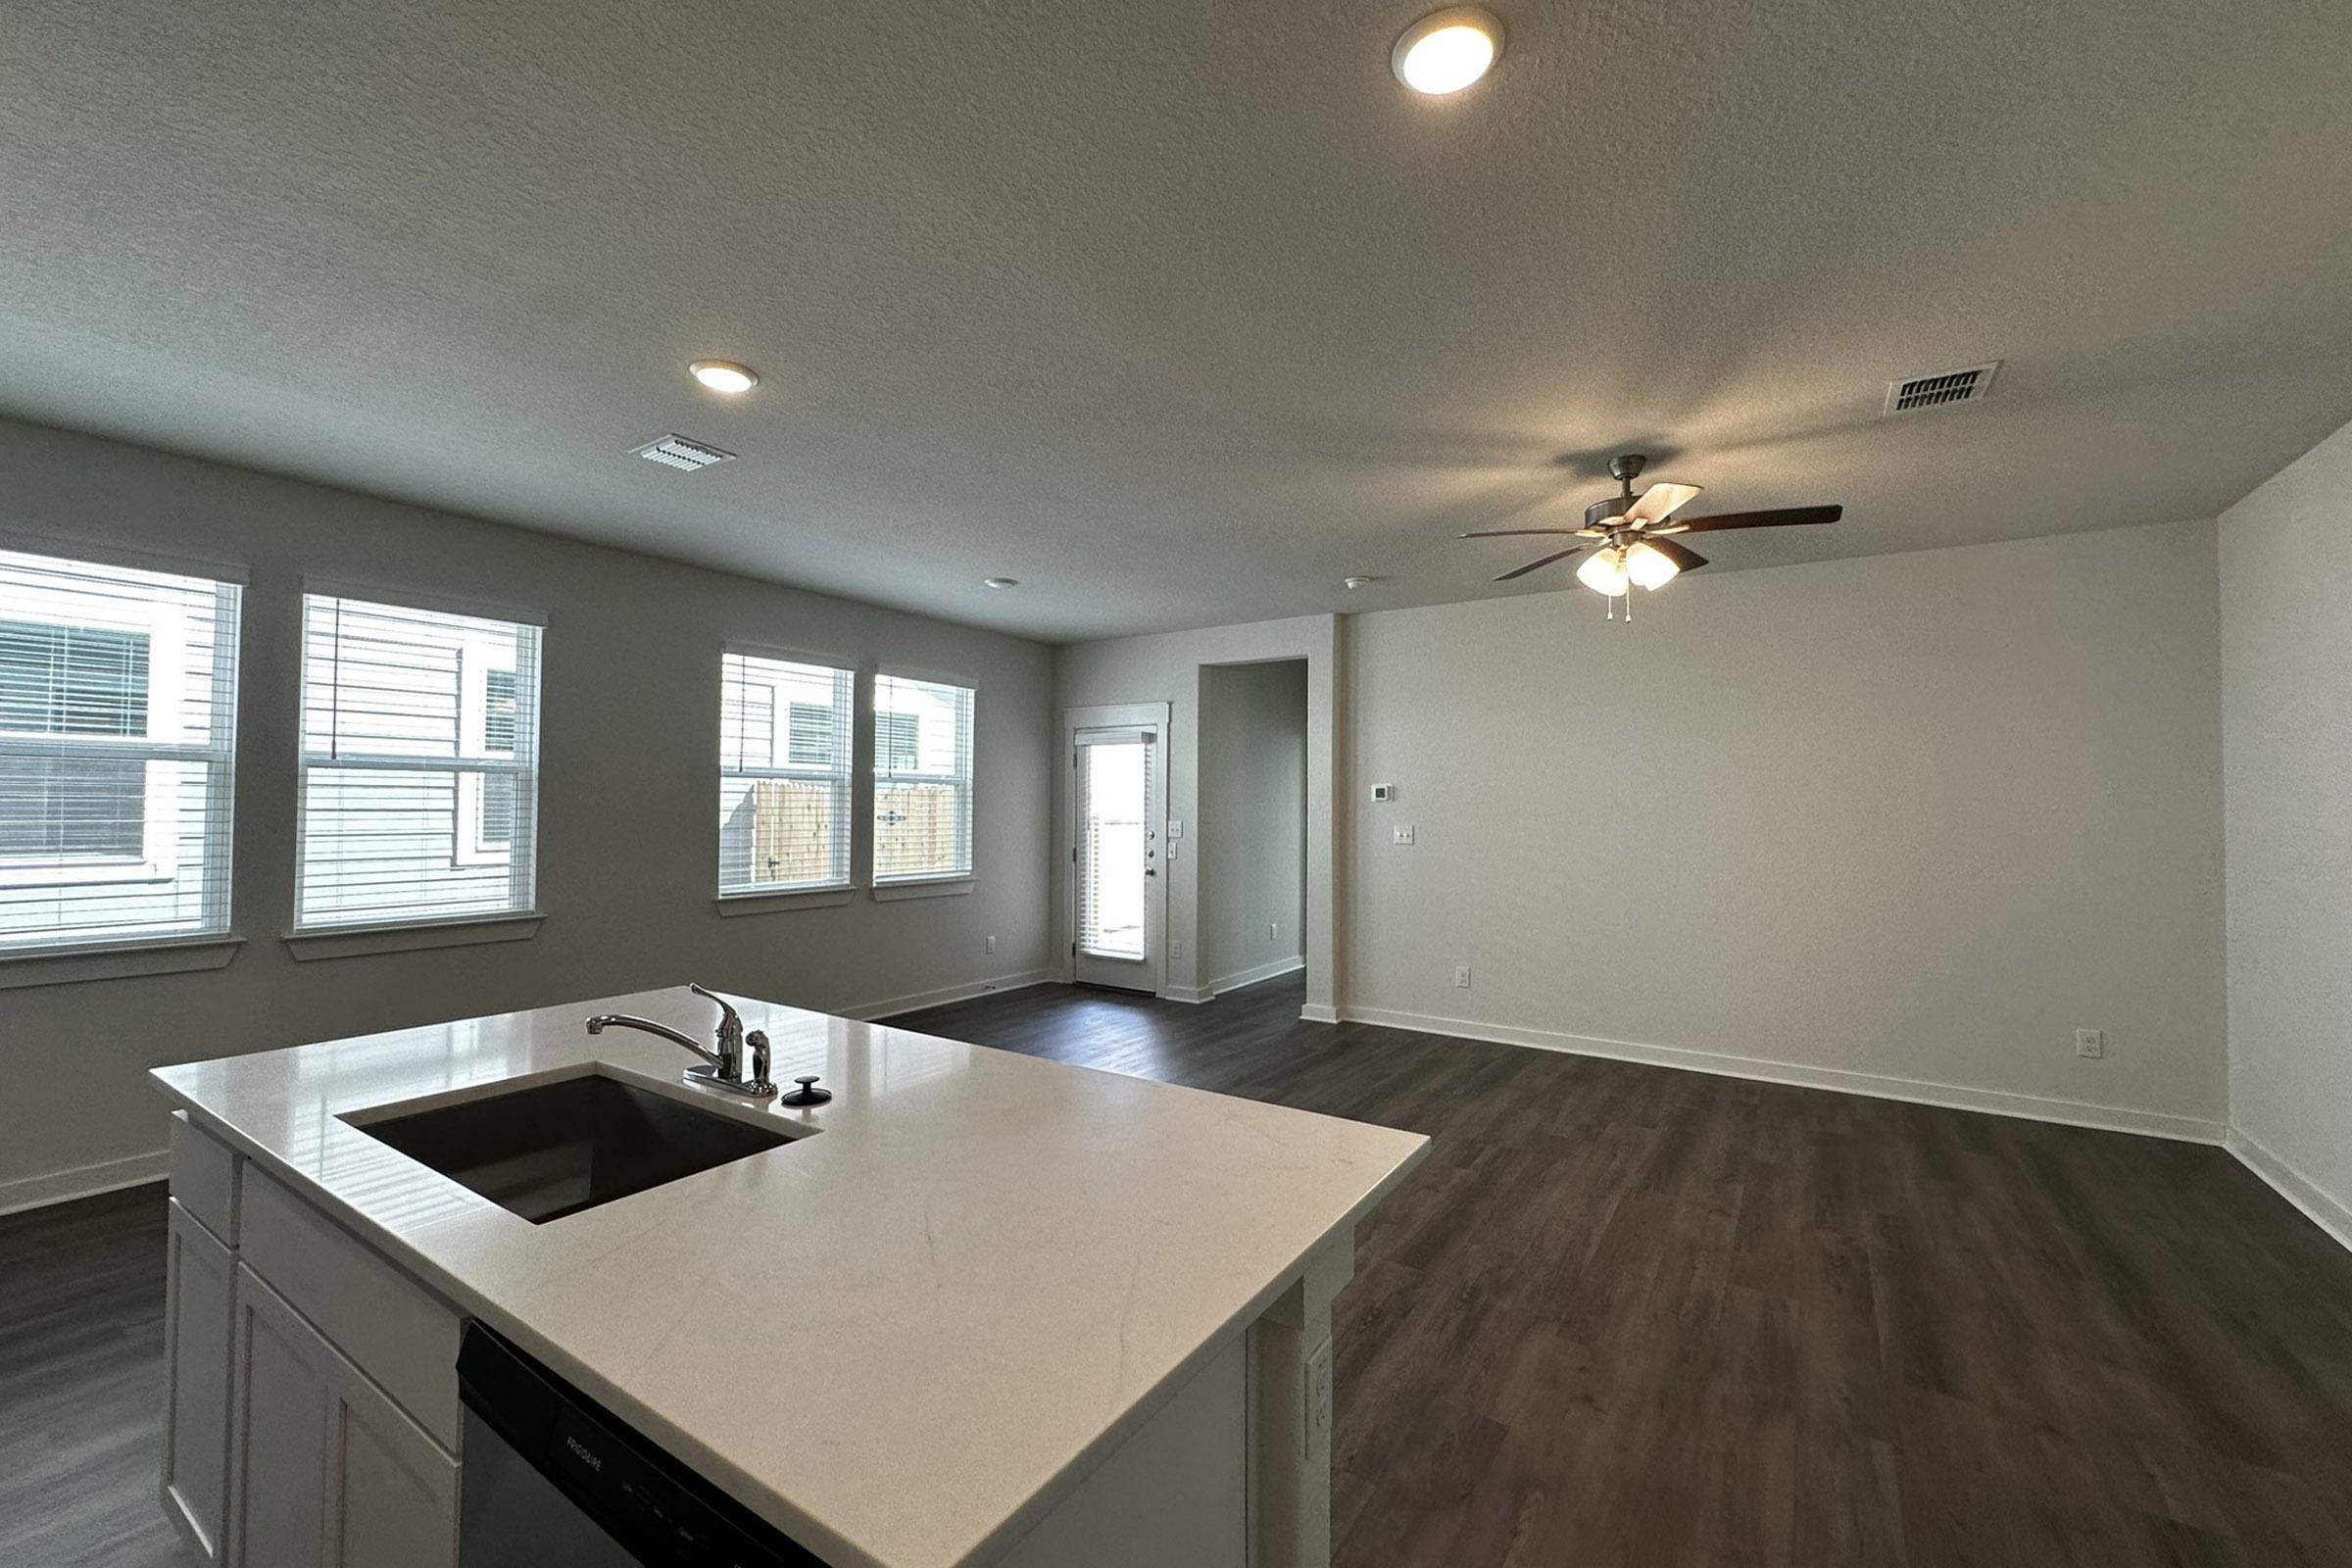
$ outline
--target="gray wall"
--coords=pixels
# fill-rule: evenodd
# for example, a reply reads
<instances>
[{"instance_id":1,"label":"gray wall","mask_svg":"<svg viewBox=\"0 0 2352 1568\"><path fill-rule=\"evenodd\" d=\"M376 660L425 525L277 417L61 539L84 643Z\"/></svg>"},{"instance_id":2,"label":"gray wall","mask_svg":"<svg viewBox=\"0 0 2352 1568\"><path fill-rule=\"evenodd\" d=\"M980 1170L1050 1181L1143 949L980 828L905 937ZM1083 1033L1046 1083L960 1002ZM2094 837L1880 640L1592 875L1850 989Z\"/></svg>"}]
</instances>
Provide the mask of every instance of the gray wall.
<instances>
[{"instance_id":1,"label":"gray wall","mask_svg":"<svg viewBox=\"0 0 2352 1568\"><path fill-rule=\"evenodd\" d=\"M1302 962L1305 858L1307 667L1303 660L1207 667L1201 674L1199 819L1189 832L1200 874L1200 941L1209 989L1226 989Z\"/></svg>"},{"instance_id":2,"label":"gray wall","mask_svg":"<svg viewBox=\"0 0 2352 1568\"><path fill-rule=\"evenodd\" d=\"M2089 1118L2217 1138L2226 1115L2218 614L2213 524L2194 522L1690 578L1642 602L1634 624L1604 622L1599 598L1582 591L1356 617L1348 697L1354 779L1399 785L1395 805L1358 804L1349 848L1349 1015L1929 1098L2063 1115L2079 1105L2123 1111ZM2105 1060L2075 1055L2077 1027L2105 1030Z\"/></svg>"},{"instance_id":3,"label":"gray wall","mask_svg":"<svg viewBox=\"0 0 2352 1568\"><path fill-rule=\"evenodd\" d=\"M2352 428L2347 426L2231 509L2221 521L2223 697L2228 846L2230 1068L2232 1119L2241 1153L2352 1245Z\"/></svg>"},{"instance_id":4,"label":"gray wall","mask_svg":"<svg viewBox=\"0 0 2352 1568\"><path fill-rule=\"evenodd\" d=\"M247 564L236 810L235 931L249 940L223 970L0 991L0 1207L137 1175L163 1143L164 1113L141 1078L149 1066L695 980L830 1011L858 1009L1048 969L1049 760L1053 753L1052 654L1033 642L88 437L0 420L0 528ZM291 925L300 588L305 574L539 607L548 612L542 729L540 905L549 918L532 941L296 962L278 939ZM717 656L730 638L964 674L977 684L976 885L968 895L877 903L859 893L845 906L721 919L715 910Z\"/></svg>"}]
</instances>

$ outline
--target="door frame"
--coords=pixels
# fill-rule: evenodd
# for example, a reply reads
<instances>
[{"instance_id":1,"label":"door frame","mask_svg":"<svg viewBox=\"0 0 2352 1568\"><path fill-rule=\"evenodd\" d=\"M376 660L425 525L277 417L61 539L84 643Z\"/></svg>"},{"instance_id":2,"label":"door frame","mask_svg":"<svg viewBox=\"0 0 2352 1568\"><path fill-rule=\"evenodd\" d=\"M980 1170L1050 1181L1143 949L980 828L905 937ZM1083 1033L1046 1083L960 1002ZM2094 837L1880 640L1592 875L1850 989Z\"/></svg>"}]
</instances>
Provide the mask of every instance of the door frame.
<instances>
[{"instance_id":1,"label":"door frame","mask_svg":"<svg viewBox=\"0 0 2352 1568\"><path fill-rule=\"evenodd\" d=\"M1074 981L1078 911L1075 820L1080 796L1076 774L1077 734L1080 730L1110 727L1151 728L1156 736L1153 774L1159 796L1159 815L1152 825L1161 847L1160 875L1150 880L1147 895L1147 922L1154 979L1153 995L1165 995L1167 984L1168 887L1173 876L1169 858L1183 847L1165 838L1170 782L1167 767L1170 752L1170 703L1156 702L1068 708L1063 712L1059 738L1060 804L1054 814L1054 853L1063 894L1057 964L1062 980Z\"/></svg>"}]
</instances>

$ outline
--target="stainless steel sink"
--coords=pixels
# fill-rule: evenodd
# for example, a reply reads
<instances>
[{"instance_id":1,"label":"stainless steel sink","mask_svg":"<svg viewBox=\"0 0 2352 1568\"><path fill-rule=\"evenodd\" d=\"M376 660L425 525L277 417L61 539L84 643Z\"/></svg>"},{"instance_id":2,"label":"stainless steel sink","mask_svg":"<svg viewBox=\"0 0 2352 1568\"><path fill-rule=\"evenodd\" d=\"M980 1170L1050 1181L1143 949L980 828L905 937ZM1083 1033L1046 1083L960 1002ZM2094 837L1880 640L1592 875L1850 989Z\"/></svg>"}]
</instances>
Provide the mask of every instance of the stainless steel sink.
<instances>
[{"instance_id":1,"label":"stainless steel sink","mask_svg":"<svg viewBox=\"0 0 2352 1568\"><path fill-rule=\"evenodd\" d=\"M553 1220L787 1144L792 1136L706 1110L599 1075L584 1075L432 1109L354 1124L365 1133L536 1224Z\"/></svg>"}]
</instances>

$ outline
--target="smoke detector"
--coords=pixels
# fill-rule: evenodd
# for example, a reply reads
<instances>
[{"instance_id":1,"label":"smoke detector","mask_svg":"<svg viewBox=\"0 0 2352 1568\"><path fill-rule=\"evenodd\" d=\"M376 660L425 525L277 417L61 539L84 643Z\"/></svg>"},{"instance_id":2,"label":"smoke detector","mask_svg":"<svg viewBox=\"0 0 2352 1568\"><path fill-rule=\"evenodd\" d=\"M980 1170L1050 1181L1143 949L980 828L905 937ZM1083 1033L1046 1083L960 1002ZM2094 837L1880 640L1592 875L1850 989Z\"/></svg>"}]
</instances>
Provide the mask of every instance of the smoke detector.
<instances>
[{"instance_id":1,"label":"smoke detector","mask_svg":"<svg viewBox=\"0 0 2352 1568\"><path fill-rule=\"evenodd\" d=\"M1996 361L1981 365L1903 378L1889 383L1884 412L1888 415L1984 400L2002 362Z\"/></svg>"},{"instance_id":2,"label":"smoke detector","mask_svg":"<svg viewBox=\"0 0 2352 1568\"><path fill-rule=\"evenodd\" d=\"M674 469L692 472L734 459L735 454L672 433L632 451L634 455Z\"/></svg>"}]
</instances>

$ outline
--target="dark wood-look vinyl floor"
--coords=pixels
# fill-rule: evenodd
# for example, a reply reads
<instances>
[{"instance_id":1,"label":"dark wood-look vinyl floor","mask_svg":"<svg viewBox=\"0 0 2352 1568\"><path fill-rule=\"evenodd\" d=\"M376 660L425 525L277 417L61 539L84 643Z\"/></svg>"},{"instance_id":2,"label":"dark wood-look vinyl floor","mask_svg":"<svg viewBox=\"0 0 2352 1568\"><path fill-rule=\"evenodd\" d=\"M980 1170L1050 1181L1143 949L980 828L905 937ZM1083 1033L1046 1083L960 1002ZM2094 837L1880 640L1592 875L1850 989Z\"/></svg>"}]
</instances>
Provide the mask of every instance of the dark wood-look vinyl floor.
<instances>
[{"instance_id":1,"label":"dark wood-look vinyl floor","mask_svg":"<svg viewBox=\"0 0 2352 1568\"><path fill-rule=\"evenodd\" d=\"M1903 1568L2352 1565L2352 1257L2219 1150L1373 1028L1301 1024L1295 977L1193 1006L1047 986L893 1020L934 1033L1433 1134L1433 1155L1358 1234L1358 1278L1341 1298L1335 1504L1338 1568L1686 1568L1690 1565ZM147 1188L0 1221L0 1566L185 1567L157 1498L163 1232L162 1190Z\"/></svg>"},{"instance_id":2,"label":"dark wood-look vinyl floor","mask_svg":"<svg viewBox=\"0 0 2352 1568\"><path fill-rule=\"evenodd\" d=\"M1921 1568L2352 1565L2352 1256L2221 1150L1364 1026L1299 1023L1302 984L1292 977L1194 1006L1047 986L892 1020L908 1028L1432 1134L1432 1156L1358 1233L1358 1278L1340 1298L1335 1513L1338 1568L1677 1568L1687 1565Z\"/></svg>"},{"instance_id":3,"label":"dark wood-look vinyl floor","mask_svg":"<svg viewBox=\"0 0 2352 1568\"><path fill-rule=\"evenodd\" d=\"M0 1563L14 1568L184 1568L192 1562L160 1504L166 1190L158 1184L0 1219Z\"/></svg>"}]
</instances>

